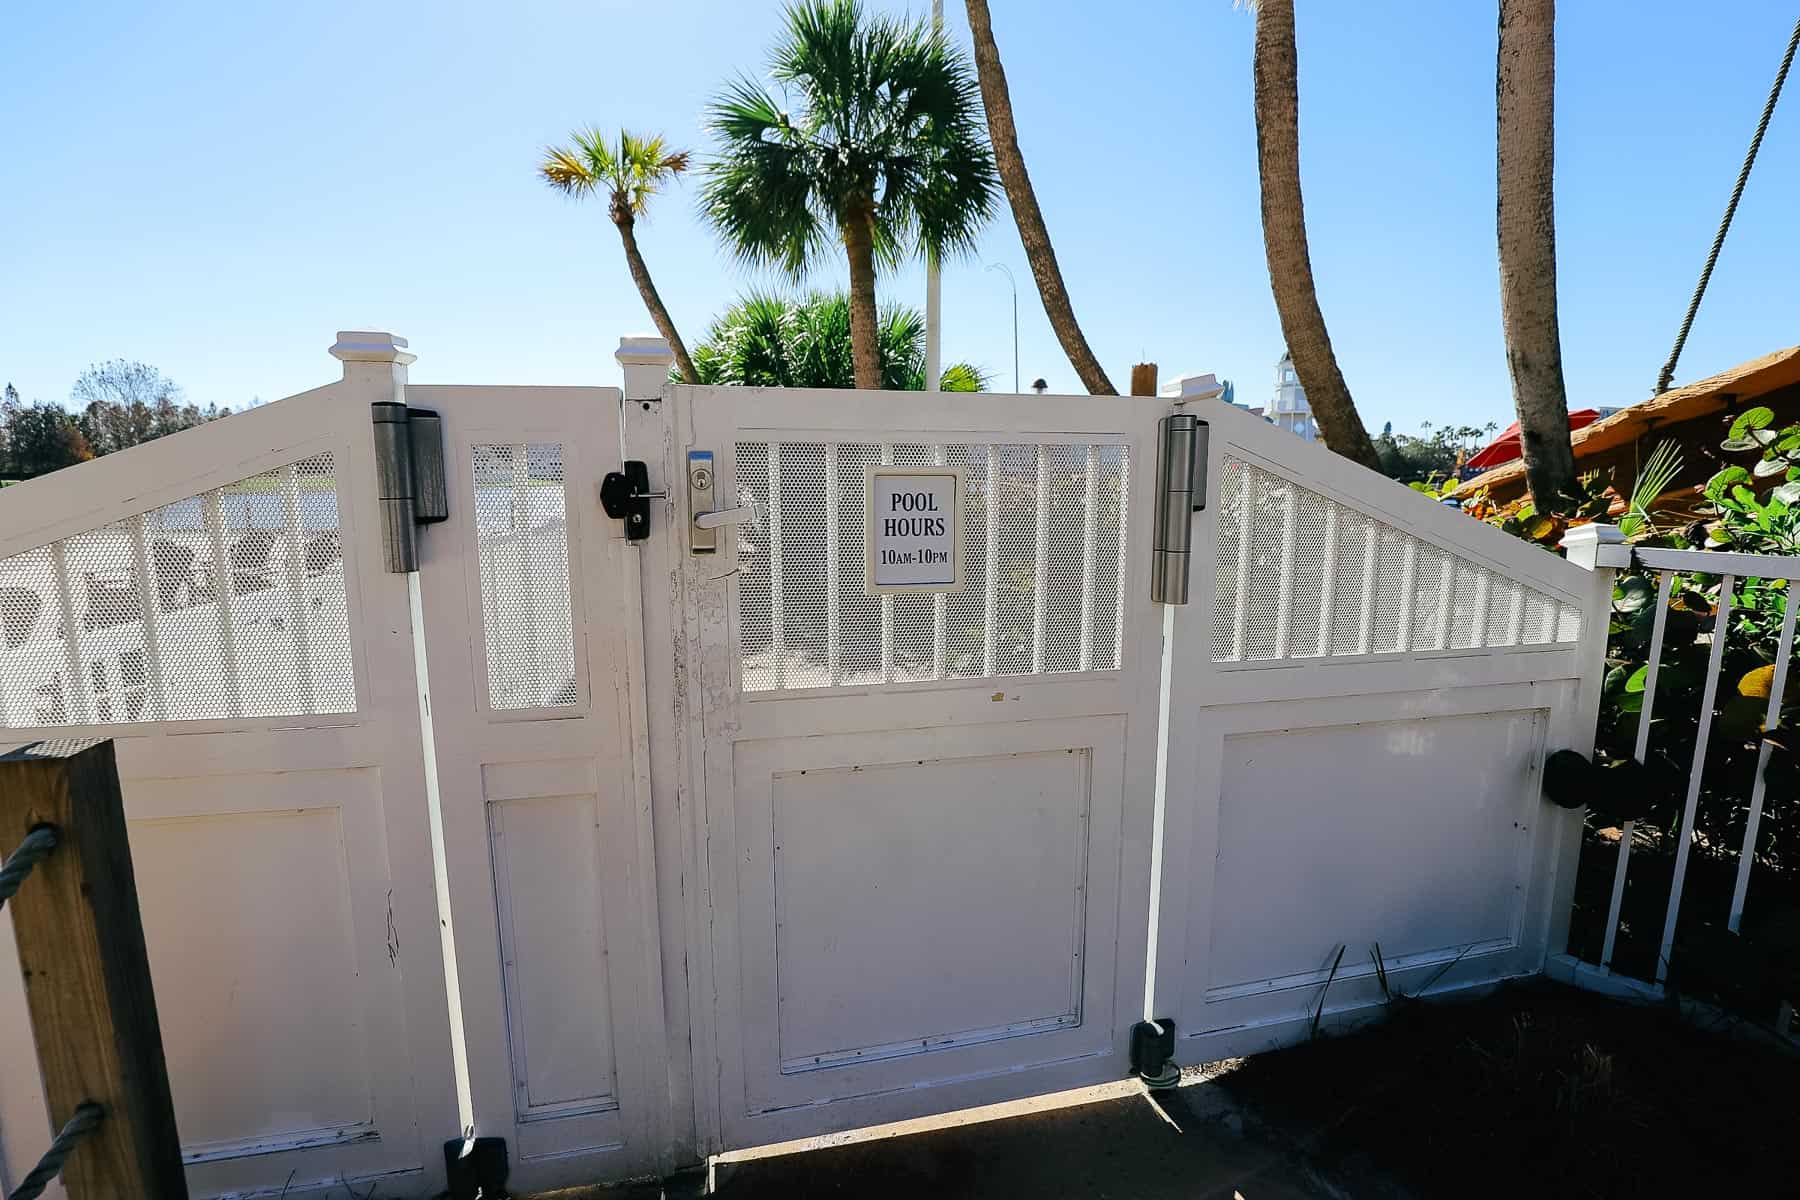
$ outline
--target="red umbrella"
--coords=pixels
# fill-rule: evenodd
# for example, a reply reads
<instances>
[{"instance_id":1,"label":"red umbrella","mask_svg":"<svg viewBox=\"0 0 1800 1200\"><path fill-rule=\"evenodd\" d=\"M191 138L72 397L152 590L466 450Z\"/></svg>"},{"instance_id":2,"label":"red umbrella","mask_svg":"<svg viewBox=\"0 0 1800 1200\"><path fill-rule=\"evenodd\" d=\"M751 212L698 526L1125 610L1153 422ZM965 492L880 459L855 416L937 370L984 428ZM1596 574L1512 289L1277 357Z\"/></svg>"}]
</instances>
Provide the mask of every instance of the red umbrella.
<instances>
[{"instance_id":1,"label":"red umbrella","mask_svg":"<svg viewBox=\"0 0 1800 1200\"><path fill-rule=\"evenodd\" d=\"M1522 454L1519 423L1514 422L1494 441L1471 457L1465 465L1478 471L1484 471L1521 458ZM1603 414L1600 409L1589 408L1569 412L1570 431L1581 429L1599 419Z\"/></svg>"}]
</instances>

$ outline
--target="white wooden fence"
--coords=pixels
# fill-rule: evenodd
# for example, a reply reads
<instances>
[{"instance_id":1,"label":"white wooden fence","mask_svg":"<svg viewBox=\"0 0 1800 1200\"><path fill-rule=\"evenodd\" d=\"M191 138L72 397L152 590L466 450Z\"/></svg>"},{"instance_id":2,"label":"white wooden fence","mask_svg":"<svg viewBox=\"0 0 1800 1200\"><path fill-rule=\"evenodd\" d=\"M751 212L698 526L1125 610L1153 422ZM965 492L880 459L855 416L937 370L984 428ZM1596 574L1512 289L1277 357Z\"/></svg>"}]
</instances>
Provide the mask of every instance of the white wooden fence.
<instances>
[{"instance_id":1,"label":"white wooden fence","mask_svg":"<svg viewBox=\"0 0 1800 1200\"><path fill-rule=\"evenodd\" d=\"M1564 941L1581 819L1539 799L1545 755L1591 748L1612 584L1599 547L1550 556L1212 399L1184 404L1212 430L1186 607L1149 601L1158 422L1177 402L1165 398L911 395L668 387L668 351L650 338L623 343L619 389L409 386L402 340L340 334L341 382L0 493L0 721L24 741L76 728L115 735L185 1157L196 1193L322 1199L348 1182L393 1196L432 1194L446 1182L440 1144L466 1126L509 1140L519 1189L656 1174L720 1151L1121 1077L1137 1020L1174 1018L1183 1062L1248 1052L1303 1037L1315 1007L1344 1022L1380 1011L1380 975L1406 990L1444 991L1537 972ZM949 595L873 596L863 590L867 468L886 464L963 468L967 587ZM441 415L451 518L418 530L418 572L385 571L368 405L401 401ZM34 1079L0 1071L0 1172L33 1162L49 1136ZM603 477L625 458L646 464L648 537L633 540L597 503ZM30 1060L11 938L0 931L0 1053ZM720 515L714 550L695 535L692 469L704 465Z\"/></svg>"}]
</instances>

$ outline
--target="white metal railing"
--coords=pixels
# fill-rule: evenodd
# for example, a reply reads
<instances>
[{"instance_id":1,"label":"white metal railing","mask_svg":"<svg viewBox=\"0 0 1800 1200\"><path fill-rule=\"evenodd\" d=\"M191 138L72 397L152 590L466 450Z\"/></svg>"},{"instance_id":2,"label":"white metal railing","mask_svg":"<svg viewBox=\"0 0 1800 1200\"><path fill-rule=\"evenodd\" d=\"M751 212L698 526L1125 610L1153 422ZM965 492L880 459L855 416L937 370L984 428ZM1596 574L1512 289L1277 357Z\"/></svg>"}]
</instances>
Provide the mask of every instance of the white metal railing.
<instances>
[{"instance_id":1,"label":"white metal railing","mask_svg":"<svg viewBox=\"0 0 1800 1200\"><path fill-rule=\"evenodd\" d=\"M1647 761L1654 704L1674 578L1678 574L1706 574L1720 577L1720 589L1698 719L1698 728L1685 798L1667 908L1653 978L1660 985L1668 974L1696 823L1699 798L1736 589L1742 579L1800 581L1800 556L1757 555L1681 549L1632 548L1635 564L1659 574L1657 597L1647 661L1644 692L1633 756L1640 765ZM1739 931L1762 815L1771 745L1765 736L1760 747L1727 922L1728 930ZM1793 647L1800 588L1788 589L1767 706L1762 725L1764 735L1777 725ZM1637 822L1629 819L1622 826L1600 963L1602 971L1610 971L1619 927L1630 854Z\"/></svg>"}]
</instances>

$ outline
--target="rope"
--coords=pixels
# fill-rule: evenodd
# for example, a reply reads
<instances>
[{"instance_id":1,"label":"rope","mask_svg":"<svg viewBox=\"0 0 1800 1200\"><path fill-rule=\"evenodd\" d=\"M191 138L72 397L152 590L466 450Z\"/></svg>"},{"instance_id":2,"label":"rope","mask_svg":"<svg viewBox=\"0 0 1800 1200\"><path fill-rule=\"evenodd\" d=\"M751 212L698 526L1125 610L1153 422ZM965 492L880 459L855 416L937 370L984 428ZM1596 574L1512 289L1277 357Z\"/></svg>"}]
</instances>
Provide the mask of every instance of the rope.
<instances>
[{"instance_id":1,"label":"rope","mask_svg":"<svg viewBox=\"0 0 1800 1200\"><path fill-rule=\"evenodd\" d=\"M33 1200L41 1194L47 1185L59 1176L67 1160L79 1142L99 1126L105 1114L103 1106L91 1101L80 1104L68 1122L56 1136L39 1162L10 1194L7 1200Z\"/></svg>"},{"instance_id":2,"label":"rope","mask_svg":"<svg viewBox=\"0 0 1800 1200\"><path fill-rule=\"evenodd\" d=\"M15 852L0 867L0 908L16 893L24 880L35 866L52 852L57 844L57 832L52 826L41 826L30 831Z\"/></svg>"},{"instance_id":3,"label":"rope","mask_svg":"<svg viewBox=\"0 0 1800 1200\"><path fill-rule=\"evenodd\" d=\"M1675 369L1731 224L1765 133L1800 43L1800 20L1797 20L1723 216L1669 357L1660 372L1655 390L1658 395L1669 390Z\"/></svg>"}]
</instances>

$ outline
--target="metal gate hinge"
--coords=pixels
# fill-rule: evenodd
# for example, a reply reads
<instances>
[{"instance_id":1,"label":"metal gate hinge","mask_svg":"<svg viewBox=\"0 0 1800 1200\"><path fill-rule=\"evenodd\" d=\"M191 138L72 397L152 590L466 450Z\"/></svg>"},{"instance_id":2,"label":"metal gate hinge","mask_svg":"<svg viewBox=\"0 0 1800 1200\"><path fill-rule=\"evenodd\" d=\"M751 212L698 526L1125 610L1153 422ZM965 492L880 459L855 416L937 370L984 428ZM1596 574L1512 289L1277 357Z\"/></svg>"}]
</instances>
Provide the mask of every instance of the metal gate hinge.
<instances>
[{"instance_id":1,"label":"metal gate hinge","mask_svg":"<svg viewBox=\"0 0 1800 1200\"><path fill-rule=\"evenodd\" d=\"M1164 1018L1153 1021L1142 1021L1131 1027L1129 1043L1129 1060L1132 1071L1152 1090L1159 1090L1177 1085L1180 1078L1180 1069L1173 1061L1176 1028L1173 1019Z\"/></svg>"},{"instance_id":2,"label":"metal gate hinge","mask_svg":"<svg viewBox=\"0 0 1800 1200\"><path fill-rule=\"evenodd\" d=\"M609 472L603 479L600 496L603 509L608 516L623 521L626 540L635 541L646 539L650 531L650 500L667 499L667 492L650 492L646 462L628 459L619 472Z\"/></svg>"}]
</instances>

